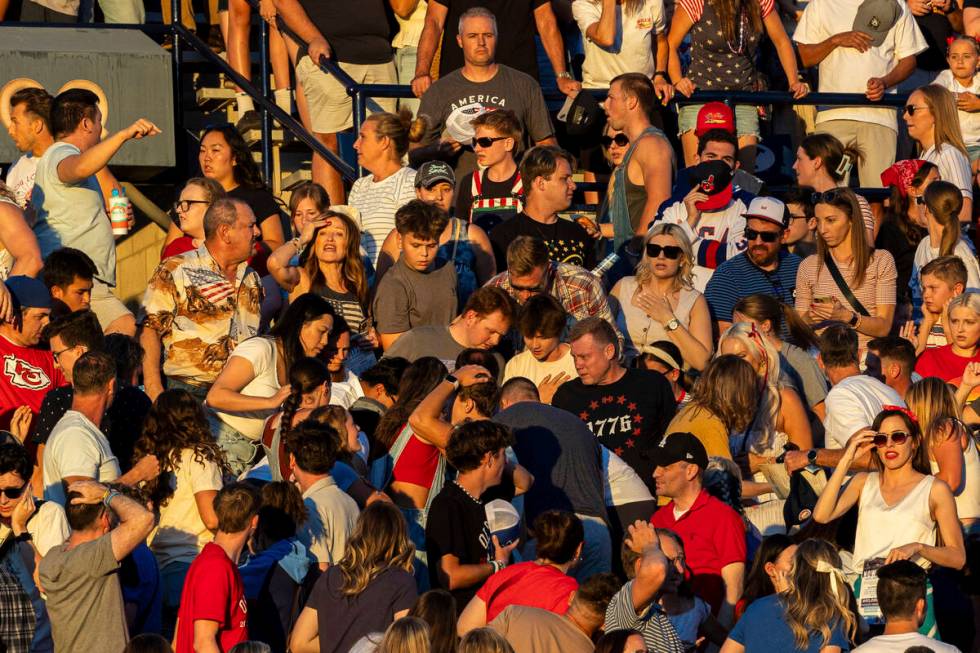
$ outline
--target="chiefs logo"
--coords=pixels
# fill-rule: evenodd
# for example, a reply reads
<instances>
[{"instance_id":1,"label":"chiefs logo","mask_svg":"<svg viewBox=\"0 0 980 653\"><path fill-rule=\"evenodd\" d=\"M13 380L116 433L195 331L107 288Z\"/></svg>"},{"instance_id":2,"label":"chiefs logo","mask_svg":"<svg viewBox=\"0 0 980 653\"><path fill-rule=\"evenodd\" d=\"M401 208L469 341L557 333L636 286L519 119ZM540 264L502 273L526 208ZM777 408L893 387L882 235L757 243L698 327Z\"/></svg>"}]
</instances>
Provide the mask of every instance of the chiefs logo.
<instances>
[{"instance_id":1,"label":"chiefs logo","mask_svg":"<svg viewBox=\"0 0 980 653\"><path fill-rule=\"evenodd\" d=\"M714 175L711 175L702 181L700 185L702 190L706 193L711 194L715 189L715 180Z\"/></svg>"},{"instance_id":2,"label":"chiefs logo","mask_svg":"<svg viewBox=\"0 0 980 653\"><path fill-rule=\"evenodd\" d=\"M9 354L4 357L3 373L10 379L10 382L14 387L31 390L41 390L48 387L51 382L45 371L18 358L14 354Z\"/></svg>"}]
</instances>

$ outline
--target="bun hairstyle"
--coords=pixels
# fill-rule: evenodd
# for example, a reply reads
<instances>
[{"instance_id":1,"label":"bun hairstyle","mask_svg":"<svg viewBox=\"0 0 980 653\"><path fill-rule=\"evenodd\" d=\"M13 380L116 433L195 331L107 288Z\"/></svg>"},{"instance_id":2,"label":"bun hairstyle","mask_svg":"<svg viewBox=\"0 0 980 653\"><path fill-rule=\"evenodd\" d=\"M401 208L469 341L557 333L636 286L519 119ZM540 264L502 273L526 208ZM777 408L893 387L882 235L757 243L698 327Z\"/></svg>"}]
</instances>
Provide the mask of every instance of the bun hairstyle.
<instances>
[{"instance_id":1,"label":"bun hairstyle","mask_svg":"<svg viewBox=\"0 0 980 653\"><path fill-rule=\"evenodd\" d=\"M424 136L429 124L428 118L423 115L413 119L412 112L407 109L403 109L397 114L387 112L375 113L369 116L365 122L371 121L375 123L377 138L387 137L391 140L398 158L403 157L408 151L409 143L420 142Z\"/></svg>"}]
</instances>

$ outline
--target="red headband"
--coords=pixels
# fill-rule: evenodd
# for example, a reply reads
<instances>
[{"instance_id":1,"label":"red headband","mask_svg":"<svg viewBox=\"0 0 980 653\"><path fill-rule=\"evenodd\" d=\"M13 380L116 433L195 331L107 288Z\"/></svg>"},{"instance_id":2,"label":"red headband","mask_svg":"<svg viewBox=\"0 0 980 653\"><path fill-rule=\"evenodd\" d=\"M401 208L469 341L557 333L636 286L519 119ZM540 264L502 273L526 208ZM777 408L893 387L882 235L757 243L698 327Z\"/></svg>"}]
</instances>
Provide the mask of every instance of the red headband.
<instances>
[{"instance_id":1,"label":"red headband","mask_svg":"<svg viewBox=\"0 0 980 653\"><path fill-rule=\"evenodd\" d=\"M968 35L962 34L964 35L953 35L946 38L946 43L948 47L955 41L959 39L970 40L975 42L980 46L980 38L974 37Z\"/></svg>"},{"instance_id":2,"label":"red headband","mask_svg":"<svg viewBox=\"0 0 980 653\"><path fill-rule=\"evenodd\" d=\"M908 193L908 189L911 185L915 176L926 162L919 159L907 159L898 161L881 173L880 178L882 183L885 187L894 186L897 188L902 197L906 197Z\"/></svg>"},{"instance_id":3,"label":"red headband","mask_svg":"<svg viewBox=\"0 0 980 653\"><path fill-rule=\"evenodd\" d=\"M918 425L918 419L915 414L911 412L908 408L892 405L886 405L881 408L883 412L887 411L891 412L892 411L899 412L903 414L911 420L914 424Z\"/></svg>"}]
</instances>

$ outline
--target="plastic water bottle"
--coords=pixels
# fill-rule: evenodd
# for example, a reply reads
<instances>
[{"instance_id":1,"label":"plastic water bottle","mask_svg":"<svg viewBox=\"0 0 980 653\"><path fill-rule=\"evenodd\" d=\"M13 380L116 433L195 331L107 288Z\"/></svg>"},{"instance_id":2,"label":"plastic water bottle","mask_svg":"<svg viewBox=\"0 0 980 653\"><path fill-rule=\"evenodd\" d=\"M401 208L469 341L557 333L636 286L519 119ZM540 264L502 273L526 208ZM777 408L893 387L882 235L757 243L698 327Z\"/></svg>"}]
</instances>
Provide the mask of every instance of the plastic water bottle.
<instances>
[{"instance_id":1,"label":"plastic water bottle","mask_svg":"<svg viewBox=\"0 0 980 653\"><path fill-rule=\"evenodd\" d=\"M113 235L120 236L128 234L129 228L129 219L128 215L130 202L124 193L120 193L119 189L113 189L109 204L109 215L112 227Z\"/></svg>"}]
</instances>

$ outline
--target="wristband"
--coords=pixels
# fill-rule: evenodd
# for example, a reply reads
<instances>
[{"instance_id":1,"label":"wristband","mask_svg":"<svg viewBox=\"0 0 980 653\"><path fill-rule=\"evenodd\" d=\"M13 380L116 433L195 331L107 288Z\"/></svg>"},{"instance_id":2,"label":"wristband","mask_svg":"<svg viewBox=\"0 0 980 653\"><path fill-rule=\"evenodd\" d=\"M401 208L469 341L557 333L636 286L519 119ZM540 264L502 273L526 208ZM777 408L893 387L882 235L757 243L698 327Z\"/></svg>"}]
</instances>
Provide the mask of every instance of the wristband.
<instances>
[{"instance_id":1,"label":"wristband","mask_svg":"<svg viewBox=\"0 0 980 653\"><path fill-rule=\"evenodd\" d=\"M296 235L291 241L295 249L296 253L300 253L302 250L302 246L300 237Z\"/></svg>"},{"instance_id":2,"label":"wristband","mask_svg":"<svg viewBox=\"0 0 980 653\"><path fill-rule=\"evenodd\" d=\"M669 77L667 71L656 71L653 76L655 79L658 75L659 76L663 77L665 80L669 81Z\"/></svg>"},{"instance_id":3,"label":"wristband","mask_svg":"<svg viewBox=\"0 0 980 653\"><path fill-rule=\"evenodd\" d=\"M115 490L109 489L107 492L103 500L103 503L106 508L111 508L111 503L113 499L121 494L121 493Z\"/></svg>"}]
</instances>

